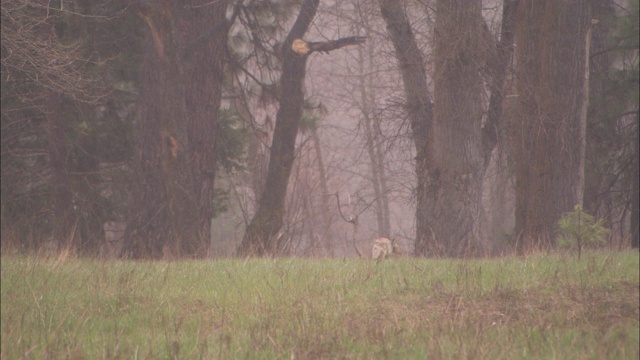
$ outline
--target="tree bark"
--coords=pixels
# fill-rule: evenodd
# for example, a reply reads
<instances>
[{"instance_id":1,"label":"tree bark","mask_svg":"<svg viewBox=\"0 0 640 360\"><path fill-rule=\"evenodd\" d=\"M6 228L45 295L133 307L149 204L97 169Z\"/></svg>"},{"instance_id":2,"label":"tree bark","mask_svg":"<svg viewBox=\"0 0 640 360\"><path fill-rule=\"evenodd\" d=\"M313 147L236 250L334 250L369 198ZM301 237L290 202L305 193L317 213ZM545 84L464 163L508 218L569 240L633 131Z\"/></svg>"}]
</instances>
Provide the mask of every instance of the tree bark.
<instances>
[{"instance_id":1,"label":"tree bark","mask_svg":"<svg viewBox=\"0 0 640 360\"><path fill-rule=\"evenodd\" d=\"M320 138L316 127L312 131L312 141L316 159L316 165L318 169L318 174L320 183L321 195L321 207L322 219L324 227L322 233L323 244L325 248L326 256L333 257L335 253L334 245L333 232L331 228L331 217L329 213L329 193L324 162L322 154Z\"/></svg>"},{"instance_id":2,"label":"tree bark","mask_svg":"<svg viewBox=\"0 0 640 360\"><path fill-rule=\"evenodd\" d=\"M633 162L634 169L632 183L633 181L631 208L630 232L631 238L631 246L637 249L640 247L640 189L639 191L640 184L640 139L638 136L638 129L640 129L640 113L636 113L636 131Z\"/></svg>"},{"instance_id":3,"label":"tree bark","mask_svg":"<svg viewBox=\"0 0 640 360\"><path fill-rule=\"evenodd\" d=\"M206 256L210 245L210 224L213 213L213 189L216 166L215 147L219 115L223 65L225 57L226 41L229 25L226 19L227 1L185 3L180 1L165 0L151 4L137 4L134 9L146 26L146 40L140 82L138 117L135 129L136 149L133 162L132 202L127 223L124 252L133 258L157 258L165 256Z\"/></svg>"},{"instance_id":4,"label":"tree bark","mask_svg":"<svg viewBox=\"0 0 640 360\"><path fill-rule=\"evenodd\" d=\"M188 16L180 16L180 27L183 31L183 37L192 43L182 53L182 61L185 65L183 77L186 81L185 100L188 131L189 154L192 172L197 213L198 243L193 244L193 253L204 255L208 251L211 239L211 222L214 215L214 184L217 163L216 146L218 133L219 113L221 105L222 85L224 78L223 72L226 59L227 41L229 25L225 19L228 1L222 1L212 4L205 0L200 2L207 5Z\"/></svg>"},{"instance_id":5,"label":"tree bark","mask_svg":"<svg viewBox=\"0 0 640 360\"><path fill-rule=\"evenodd\" d=\"M611 158L610 153L617 151L613 148L618 146L614 135L617 131L616 121L612 119L617 112L619 101L618 93L611 91L611 72L614 67L614 53L607 50L610 45L610 38L614 31L614 23L608 19L614 19L616 10L614 2L610 0L597 0L592 3L593 11L593 17L602 20L598 25L592 27L593 32L591 48L591 55L595 55L590 60L590 70L589 91L591 99L589 106L589 122L587 126L587 147L585 156L588 160L585 169L585 185L583 202L585 211L597 217L605 215L609 226L613 223L612 212L605 208L604 203L614 203L613 192L610 187L612 183L611 177L615 177L615 157Z\"/></svg>"},{"instance_id":6,"label":"tree bark","mask_svg":"<svg viewBox=\"0 0 640 360\"><path fill-rule=\"evenodd\" d=\"M580 115L585 101L584 84L586 33L590 25L590 2L585 0L571 2L532 0L522 0L518 10L516 35L517 57L516 86L518 90L516 156L516 234L518 238L518 246L521 251L553 245L555 224L565 212L572 211L575 205L582 203L580 186L584 183L580 165L584 152L583 136L585 123Z\"/></svg>"},{"instance_id":7,"label":"tree bark","mask_svg":"<svg viewBox=\"0 0 640 360\"><path fill-rule=\"evenodd\" d=\"M54 241L67 247L76 249L81 246L78 228L79 217L74 210L73 199L73 186L70 179L71 145L67 137L70 132L66 127L62 112L63 104L63 96L53 92L47 92L46 115L48 135L48 146L49 164L51 172L52 209L53 213L52 222L52 236Z\"/></svg>"},{"instance_id":8,"label":"tree bark","mask_svg":"<svg viewBox=\"0 0 640 360\"><path fill-rule=\"evenodd\" d=\"M386 24L387 31L393 44L403 82L406 99L406 111L411 124L412 136L416 150L415 168L417 181L416 196L416 227L415 254L420 257L428 254L428 237L430 226L426 216L430 202L427 197L429 174L427 165L428 143L428 138L431 131L433 114L433 106L430 98L423 58L408 20L401 3L394 0L379 0L380 7L382 16Z\"/></svg>"},{"instance_id":9,"label":"tree bark","mask_svg":"<svg viewBox=\"0 0 640 360\"><path fill-rule=\"evenodd\" d=\"M415 255L420 256L462 256L478 251L477 229L483 175L497 141L497 135L501 120L505 73L513 42L513 15L518 1L505 0L500 42L496 45L483 23L481 12L481 2L439 1L435 32L436 48L435 106L431 105L422 56L401 3L387 0L379 0L381 11L395 49L404 85L416 152L417 199ZM480 71L488 67L492 94L486 124L482 128L482 85Z\"/></svg>"},{"instance_id":10,"label":"tree bark","mask_svg":"<svg viewBox=\"0 0 640 360\"><path fill-rule=\"evenodd\" d=\"M477 232L482 180L484 174L481 130L483 113L482 100L482 80L480 74L485 51L482 34L481 1L439 0L435 29L435 60L434 113L433 130L429 139L429 187L428 196L429 206L426 217L429 224L428 253L437 256L463 256L476 252Z\"/></svg>"}]
</instances>

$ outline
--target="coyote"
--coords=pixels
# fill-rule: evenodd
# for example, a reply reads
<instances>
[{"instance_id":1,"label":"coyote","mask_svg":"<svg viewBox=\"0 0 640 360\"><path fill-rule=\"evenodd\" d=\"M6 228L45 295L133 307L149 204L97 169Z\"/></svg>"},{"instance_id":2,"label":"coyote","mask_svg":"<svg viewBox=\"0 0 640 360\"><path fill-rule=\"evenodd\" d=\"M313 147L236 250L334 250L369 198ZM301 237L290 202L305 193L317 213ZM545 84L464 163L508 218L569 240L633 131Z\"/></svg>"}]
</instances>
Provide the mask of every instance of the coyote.
<instances>
[{"instance_id":1,"label":"coyote","mask_svg":"<svg viewBox=\"0 0 640 360\"><path fill-rule=\"evenodd\" d=\"M383 259L388 257L393 254L398 253L398 249L395 242L395 238L390 239L382 237L383 238L378 238L373 240L372 253L371 258L377 260Z\"/></svg>"}]
</instances>

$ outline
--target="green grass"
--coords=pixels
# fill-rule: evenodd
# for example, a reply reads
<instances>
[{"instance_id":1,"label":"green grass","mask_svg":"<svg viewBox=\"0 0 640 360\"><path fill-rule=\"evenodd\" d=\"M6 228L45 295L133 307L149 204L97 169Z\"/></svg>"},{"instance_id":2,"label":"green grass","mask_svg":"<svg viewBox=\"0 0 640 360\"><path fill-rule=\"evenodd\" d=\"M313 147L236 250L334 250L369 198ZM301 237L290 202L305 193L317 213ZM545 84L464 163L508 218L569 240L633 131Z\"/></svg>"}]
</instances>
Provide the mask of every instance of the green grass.
<instances>
[{"instance_id":1,"label":"green grass","mask_svg":"<svg viewBox=\"0 0 640 360\"><path fill-rule=\"evenodd\" d=\"M476 260L416 259L393 259L379 263L354 259L342 260L266 259L163 262L112 261L3 255L1 264L1 359L86 358L192 359L281 358L311 359L326 358L369 359L387 358L444 359L457 358L480 359L639 359L639 252L589 252L580 260L564 255L516 257Z\"/></svg>"}]
</instances>

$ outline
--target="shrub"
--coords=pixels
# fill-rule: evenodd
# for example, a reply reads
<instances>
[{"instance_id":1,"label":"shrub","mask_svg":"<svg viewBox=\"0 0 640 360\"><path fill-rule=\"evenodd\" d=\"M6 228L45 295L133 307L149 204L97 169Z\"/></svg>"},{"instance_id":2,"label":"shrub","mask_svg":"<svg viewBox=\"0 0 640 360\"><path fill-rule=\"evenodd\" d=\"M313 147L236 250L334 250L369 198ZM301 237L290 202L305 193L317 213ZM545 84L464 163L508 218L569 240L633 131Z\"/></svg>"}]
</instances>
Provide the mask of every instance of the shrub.
<instances>
[{"instance_id":1,"label":"shrub","mask_svg":"<svg viewBox=\"0 0 640 360\"><path fill-rule=\"evenodd\" d=\"M558 244L560 248L573 249L578 250L578 257L580 257L583 248L594 248L599 247L605 244L605 240L608 236L610 231L603 225L603 219L595 220L594 217L584 211L581 205L576 205L573 212L566 213L558 222Z\"/></svg>"}]
</instances>

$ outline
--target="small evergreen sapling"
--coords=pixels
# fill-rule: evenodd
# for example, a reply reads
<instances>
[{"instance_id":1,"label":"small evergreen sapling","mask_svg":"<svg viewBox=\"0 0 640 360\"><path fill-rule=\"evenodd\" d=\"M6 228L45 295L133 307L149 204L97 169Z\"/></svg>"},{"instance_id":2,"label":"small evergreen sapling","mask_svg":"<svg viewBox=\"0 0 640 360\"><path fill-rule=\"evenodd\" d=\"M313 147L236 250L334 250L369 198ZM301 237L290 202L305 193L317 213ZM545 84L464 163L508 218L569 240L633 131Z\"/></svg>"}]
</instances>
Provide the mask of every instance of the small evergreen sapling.
<instances>
[{"instance_id":1,"label":"small evergreen sapling","mask_svg":"<svg viewBox=\"0 0 640 360\"><path fill-rule=\"evenodd\" d=\"M558 222L558 244L560 248L577 249L579 259L581 256L582 248L592 248L604 245L605 241L608 236L610 231L603 226L603 219L596 220L582 209L582 206L578 204L575 207L573 212L566 213Z\"/></svg>"}]
</instances>

